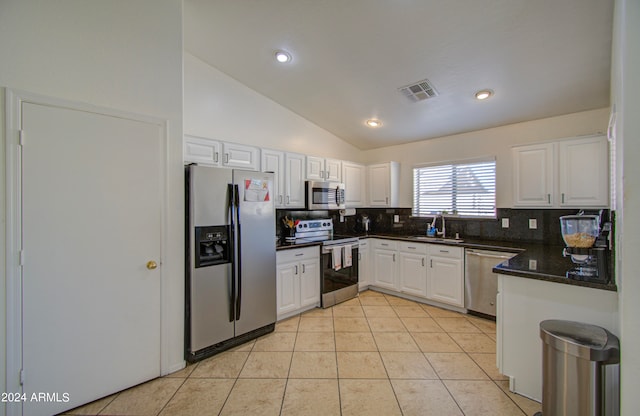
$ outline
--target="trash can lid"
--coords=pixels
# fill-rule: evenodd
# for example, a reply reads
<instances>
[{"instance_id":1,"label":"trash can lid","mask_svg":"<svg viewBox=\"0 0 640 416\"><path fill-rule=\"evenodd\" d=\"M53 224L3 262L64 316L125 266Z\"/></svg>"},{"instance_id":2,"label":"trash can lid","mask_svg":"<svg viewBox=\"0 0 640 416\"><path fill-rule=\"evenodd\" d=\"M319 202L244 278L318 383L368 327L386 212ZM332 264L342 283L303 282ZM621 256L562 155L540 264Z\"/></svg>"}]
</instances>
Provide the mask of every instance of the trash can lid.
<instances>
[{"instance_id":1,"label":"trash can lid","mask_svg":"<svg viewBox=\"0 0 640 416\"><path fill-rule=\"evenodd\" d=\"M545 320L540 323L540 336L543 341L555 349L583 359L602 362L609 364L619 363L619 341L617 337L605 329L598 326L573 321L559 320Z\"/></svg>"}]
</instances>

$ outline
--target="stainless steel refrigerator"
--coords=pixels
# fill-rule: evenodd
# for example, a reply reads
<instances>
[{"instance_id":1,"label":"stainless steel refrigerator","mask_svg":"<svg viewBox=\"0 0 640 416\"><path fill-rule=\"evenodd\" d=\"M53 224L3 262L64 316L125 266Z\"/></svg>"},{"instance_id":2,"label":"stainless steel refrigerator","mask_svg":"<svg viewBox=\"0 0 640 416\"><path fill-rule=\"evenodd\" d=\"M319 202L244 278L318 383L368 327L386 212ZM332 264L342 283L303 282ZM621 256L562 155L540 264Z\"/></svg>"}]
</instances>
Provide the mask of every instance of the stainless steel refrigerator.
<instances>
[{"instance_id":1,"label":"stainless steel refrigerator","mask_svg":"<svg viewBox=\"0 0 640 416\"><path fill-rule=\"evenodd\" d=\"M185 333L186 359L190 362L197 361L274 330L276 318L275 209L273 198L273 173L267 173L188 165L186 169L186 320Z\"/></svg>"}]
</instances>

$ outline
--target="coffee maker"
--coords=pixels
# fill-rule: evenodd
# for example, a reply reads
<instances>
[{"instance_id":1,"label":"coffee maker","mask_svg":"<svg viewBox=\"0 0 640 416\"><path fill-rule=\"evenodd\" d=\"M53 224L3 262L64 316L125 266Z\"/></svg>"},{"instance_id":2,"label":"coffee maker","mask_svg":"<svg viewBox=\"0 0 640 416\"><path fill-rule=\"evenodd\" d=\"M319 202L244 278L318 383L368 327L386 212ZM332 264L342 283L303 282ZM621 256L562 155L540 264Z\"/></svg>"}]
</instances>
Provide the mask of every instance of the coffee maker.
<instances>
[{"instance_id":1,"label":"coffee maker","mask_svg":"<svg viewBox=\"0 0 640 416\"><path fill-rule=\"evenodd\" d=\"M609 212L604 210L590 212L581 211L576 215L560 216L562 236L566 246L563 251L564 256L570 256L572 261L577 266L566 272L567 278L583 281L606 284L610 284L610 266L611 246L610 241L611 223L605 216Z\"/></svg>"}]
</instances>

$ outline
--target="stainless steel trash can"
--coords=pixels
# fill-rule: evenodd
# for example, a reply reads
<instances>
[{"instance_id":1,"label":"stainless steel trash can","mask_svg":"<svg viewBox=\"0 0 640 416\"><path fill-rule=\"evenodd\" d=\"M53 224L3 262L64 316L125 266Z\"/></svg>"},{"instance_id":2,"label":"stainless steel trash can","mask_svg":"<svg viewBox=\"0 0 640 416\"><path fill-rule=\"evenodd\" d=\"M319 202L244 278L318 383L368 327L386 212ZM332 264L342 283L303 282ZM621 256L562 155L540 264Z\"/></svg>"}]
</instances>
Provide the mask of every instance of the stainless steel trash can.
<instances>
[{"instance_id":1,"label":"stainless steel trash can","mask_svg":"<svg viewBox=\"0 0 640 416\"><path fill-rule=\"evenodd\" d=\"M619 341L617 337L605 329L597 326L578 322L561 320L545 320L540 323L540 336L543 342L543 378L542 411L543 416L613 416L619 413Z\"/></svg>"}]
</instances>

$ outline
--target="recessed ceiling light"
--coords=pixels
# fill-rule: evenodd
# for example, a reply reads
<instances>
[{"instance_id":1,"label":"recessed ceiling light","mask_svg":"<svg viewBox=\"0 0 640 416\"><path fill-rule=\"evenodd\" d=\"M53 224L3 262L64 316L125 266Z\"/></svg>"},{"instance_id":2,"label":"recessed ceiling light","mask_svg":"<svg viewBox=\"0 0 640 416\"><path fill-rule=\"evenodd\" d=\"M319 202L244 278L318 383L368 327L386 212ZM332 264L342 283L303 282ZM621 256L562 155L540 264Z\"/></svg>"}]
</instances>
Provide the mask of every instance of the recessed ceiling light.
<instances>
[{"instance_id":1,"label":"recessed ceiling light","mask_svg":"<svg viewBox=\"0 0 640 416\"><path fill-rule=\"evenodd\" d=\"M365 124L370 127L372 128L376 128L382 126L382 122L376 119L368 119Z\"/></svg>"},{"instance_id":2,"label":"recessed ceiling light","mask_svg":"<svg viewBox=\"0 0 640 416\"><path fill-rule=\"evenodd\" d=\"M483 90L479 91L475 94L475 98L479 100L484 100L492 96L494 91L486 89L488 90Z\"/></svg>"},{"instance_id":3,"label":"recessed ceiling light","mask_svg":"<svg viewBox=\"0 0 640 416\"><path fill-rule=\"evenodd\" d=\"M280 50L276 51L275 56L276 60L280 63L286 63L291 62L292 58L291 54L283 50Z\"/></svg>"}]
</instances>

